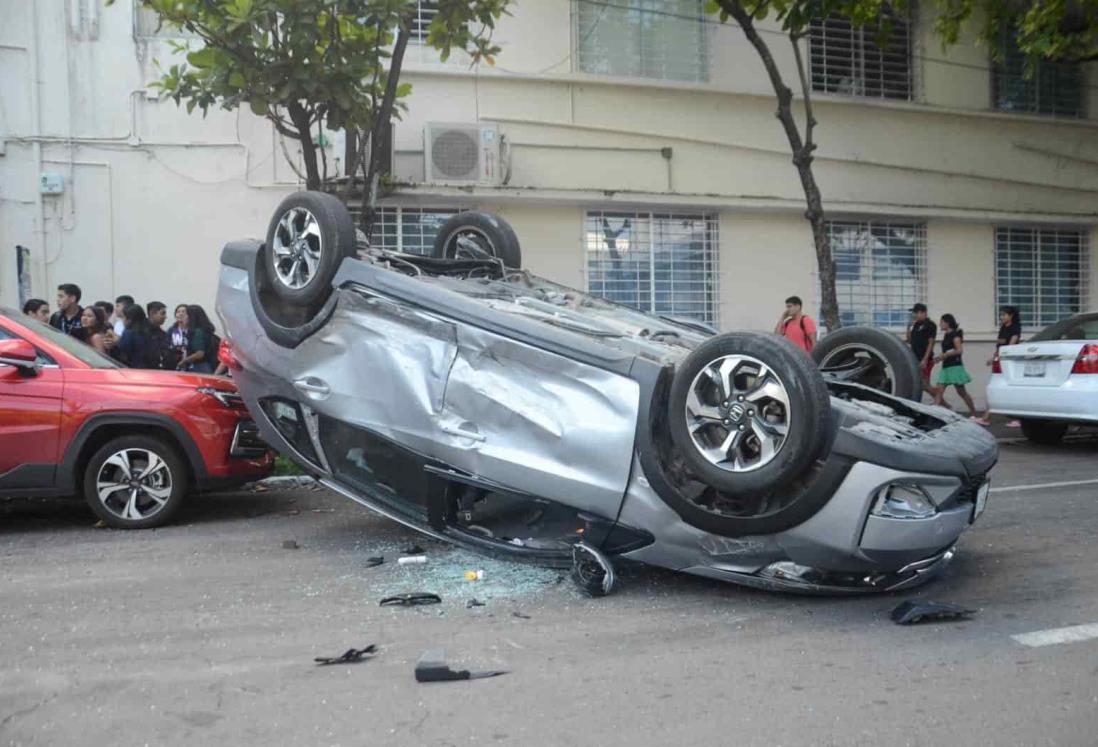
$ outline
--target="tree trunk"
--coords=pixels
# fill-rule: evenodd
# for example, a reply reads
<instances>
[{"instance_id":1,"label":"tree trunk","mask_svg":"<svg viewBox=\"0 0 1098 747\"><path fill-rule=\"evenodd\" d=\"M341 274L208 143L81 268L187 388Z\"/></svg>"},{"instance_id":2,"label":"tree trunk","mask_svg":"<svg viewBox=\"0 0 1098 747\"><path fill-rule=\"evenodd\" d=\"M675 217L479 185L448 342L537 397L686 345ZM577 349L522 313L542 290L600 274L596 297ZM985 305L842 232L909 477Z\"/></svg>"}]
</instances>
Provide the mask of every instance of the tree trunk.
<instances>
[{"instance_id":1,"label":"tree trunk","mask_svg":"<svg viewBox=\"0 0 1098 747\"><path fill-rule=\"evenodd\" d=\"M741 27L763 62L777 97L778 107L776 114L787 136L805 197L807 208L804 214L811 226L815 246L821 290L821 318L829 332L841 327L836 294L834 265L822 202L822 197L812 169L812 153L816 147L811 138L811 128L815 125L807 97L809 93L805 84L806 108L806 136L803 140L792 112L792 91L785 83L768 46L755 28L752 16L736 0L720 0L719 4ZM798 42L795 37L792 40L795 46ZM798 55L798 67L802 66ZM802 83L806 83L802 74Z\"/></svg>"},{"instance_id":2,"label":"tree trunk","mask_svg":"<svg viewBox=\"0 0 1098 747\"><path fill-rule=\"evenodd\" d=\"M322 183L317 157L316 148L312 138L310 116L307 110L302 105L295 102L287 105L287 111L297 131L298 140L301 145L304 164L306 172L306 190L319 191Z\"/></svg>"},{"instance_id":3,"label":"tree trunk","mask_svg":"<svg viewBox=\"0 0 1098 747\"><path fill-rule=\"evenodd\" d=\"M404 57L410 34L410 23L406 18L399 31L392 53L386 86L380 106L373 114L371 122L368 162L363 165L365 176L359 221L359 225L369 239L372 234L373 223L375 219L379 194L380 168L383 157L383 147L382 134L391 119Z\"/></svg>"}]
</instances>

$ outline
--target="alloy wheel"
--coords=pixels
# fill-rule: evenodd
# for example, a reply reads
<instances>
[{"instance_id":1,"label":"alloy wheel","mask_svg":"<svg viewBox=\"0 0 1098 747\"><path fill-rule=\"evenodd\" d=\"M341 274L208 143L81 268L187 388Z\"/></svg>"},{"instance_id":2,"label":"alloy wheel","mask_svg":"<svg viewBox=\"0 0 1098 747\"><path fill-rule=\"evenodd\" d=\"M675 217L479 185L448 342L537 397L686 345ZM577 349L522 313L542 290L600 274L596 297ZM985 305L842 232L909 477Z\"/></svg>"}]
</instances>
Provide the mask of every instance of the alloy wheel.
<instances>
[{"instance_id":1,"label":"alloy wheel","mask_svg":"<svg viewBox=\"0 0 1098 747\"><path fill-rule=\"evenodd\" d=\"M100 467L96 481L96 489L99 500L110 513L125 521L140 521L150 518L163 509L171 496L173 485L173 476L167 463L153 451L141 448L126 448L113 453Z\"/></svg>"}]
</instances>

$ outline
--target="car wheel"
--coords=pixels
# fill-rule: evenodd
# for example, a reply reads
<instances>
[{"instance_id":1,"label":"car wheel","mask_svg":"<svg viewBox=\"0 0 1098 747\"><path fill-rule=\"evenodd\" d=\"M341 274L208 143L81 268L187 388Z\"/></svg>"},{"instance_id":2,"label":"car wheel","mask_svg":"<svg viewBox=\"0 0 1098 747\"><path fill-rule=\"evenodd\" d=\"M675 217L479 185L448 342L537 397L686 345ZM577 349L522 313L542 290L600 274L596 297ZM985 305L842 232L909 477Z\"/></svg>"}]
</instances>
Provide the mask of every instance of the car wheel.
<instances>
[{"instance_id":1,"label":"car wheel","mask_svg":"<svg viewBox=\"0 0 1098 747\"><path fill-rule=\"evenodd\" d=\"M159 526L169 522L180 507L189 486L187 465L176 449L161 439L153 436L128 436L113 439L96 451L86 466L83 483L85 499L97 516L110 526L125 529L138 529Z\"/></svg>"},{"instance_id":2,"label":"car wheel","mask_svg":"<svg viewBox=\"0 0 1098 747\"><path fill-rule=\"evenodd\" d=\"M860 326L842 328L826 335L812 350L812 356L826 378L863 385L905 399L920 401L923 389L922 378L919 363L909 347L898 337L881 329Z\"/></svg>"},{"instance_id":3,"label":"car wheel","mask_svg":"<svg viewBox=\"0 0 1098 747\"><path fill-rule=\"evenodd\" d=\"M295 306L315 306L325 301L331 290L331 283L343 259L355 253L355 225L344 204L334 196L319 192L310 191L291 194L281 202L272 217L263 249L264 266L271 288L280 299Z\"/></svg>"},{"instance_id":4,"label":"car wheel","mask_svg":"<svg viewBox=\"0 0 1098 747\"><path fill-rule=\"evenodd\" d=\"M831 403L824 379L809 358L784 339L753 333L728 333L707 340L684 359L673 377L668 404L669 433L691 472L705 485L734 495L775 489L792 481L809 468L824 449Z\"/></svg>"},{"instance_id":5,"label":"car wheel","mask_svg":"<svg viewBox=\"0 0 1098 747\"><path fill-rule=\"evenodd\" d=\"M1054 445L1060 443L1067 431L1068 424L1051 421L1028 419L1021 419L1021 428L1024 435L1031 442L1043 445Z\"/></svg>"},{"instance_id":6,"label":"car wheel","mask_svg":"<svg viewBox=\"0 0 1098 747\"><path fill-rule=\"evenodd\" d=\"M435 241L433 251L435 257L451 259L474 259L497 258L509 269L520 269L522 265L519 241L512 227L503 219L493 214L480 212L463 212L449 218L440 228Z\"/></svg>"}]
</instances>

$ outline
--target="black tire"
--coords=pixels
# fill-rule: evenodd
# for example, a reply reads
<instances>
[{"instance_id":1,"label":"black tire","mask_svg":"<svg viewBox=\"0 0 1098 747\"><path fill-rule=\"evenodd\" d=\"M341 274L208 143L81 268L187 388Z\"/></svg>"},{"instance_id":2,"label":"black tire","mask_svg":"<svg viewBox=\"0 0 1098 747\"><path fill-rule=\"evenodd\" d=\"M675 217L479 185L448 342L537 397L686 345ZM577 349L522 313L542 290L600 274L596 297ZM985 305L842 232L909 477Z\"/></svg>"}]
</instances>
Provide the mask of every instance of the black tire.
<instances>
[{"instance_id":1,"label":"black tire","mask_svg":"<svg viewBox=\"0 0 1098 747\"><path fill-rule=\"evenodd\" d=\"M842 328L824 336L812 350L812 356L826 377L861 384L904 399L921 401L923 384L919 363L908 345L894 334L873 327L853 326Z\"/></svg>"},{"instance_id":2,"label":"black tire","mask_svg":"<svg viewBox=\"0 0 1098 747\"><path fill-rule=\"evenodd\" d=\"M501 260L507 269L521 269L522 261L520 244L512 227L500 217L489 213L471 211L457 214L445 221L437 234L433 249L433 255L438 258L455 259L472 259L493 257Z\"/></svg>"},{"instance_id":3,"label":"black tire","mask_svg":"<svg viewBox=\"0 0 1098 747\"><path fill-rule=\"evenodd\" d=\"M762 334L741 332L718 335L701 344L677 367L668 399L668 429L689 470L703 483L719 491L742 495L776 489L793 481L810 468L826 446L831 401L823 377L807 356L786 339ZM729 355L754 359L737 361L730 370L732 385L719 385L711 378L702 378L703 370ZM763 383L775 381L782 387L789 406L761 393L758 363L768 367L771 373L761 379ZM706 413L703 417L688 412L688 399L693 391ZM727 457L735 453L735 462L725 468L714 462L717 453ZM766 455L760 431L769 433L765 445L774 450ZM773 426L784 423L786 433L779 437ZM730 439L737 441L725 451L720 447ZM746 456L749 462L738 466L739 457ZM702 447L708 447L711 455L702 454ZM706 421L692 431L691 425ZM738 438L733 429L742 433Z\"/></svg>"},{"instance_id":4,"label":"black tire","mask_svg":"<svg viewBox=\"0 0 1098 747\"><path fill-rule=\"evenodd\" d=\"M93 454L84 471L83 482L84 498L94 513L109 526L122 529L140 529L160 526L170 522L180 507L188 490L189 480L188 466L175 447L162 438L144 435L116 437L105 444ZM123 464L117 459L111 461L114 456L124 451L127 455L126 463L131 464L131 474L156 464L150 457L144 457L142 453L155 455L164 465L163 469L155 467L143 480L135 504L137 511L143 515L138 518L128 517L127 503L132 495L132 489L123 486ZM106 493L106 500L101 499L99 491L100 477L104 478L104 482L116 481L120 489ZM151 490L157 490L163 503L157 508L158 500Z\"/></svg>"},{"instance_id":5,"label":"black tire","mask_svg":"<svg viewBox=\"0 0 1098 747\"><path fill-rule=\"evenodd\" d=\"M1068 429L1068 424L1060 422L1030 419L1020 419L1023 435L1031 442L1042 445L1055 445L1061 442Z\"/></svg>"},{"instance_id":6,"label":"black tire","mask_svg":"<svg viewBox=\"0 0 1098 747\"><path fill-rule=\"evenodd\" d=\"M271 289L283 302L300 307L313 307L322 304L330 294L332 281L343 259L354 254L356 237L353 219L343 203L333 195L312 191L292 193L280 203L271 219L263 248L263 266ZM299 232L310 228L309 215L316 223L316 232L303 235ZM315 259L312 268L306 261L310 258Z\"/></svg>"}]
</instances>

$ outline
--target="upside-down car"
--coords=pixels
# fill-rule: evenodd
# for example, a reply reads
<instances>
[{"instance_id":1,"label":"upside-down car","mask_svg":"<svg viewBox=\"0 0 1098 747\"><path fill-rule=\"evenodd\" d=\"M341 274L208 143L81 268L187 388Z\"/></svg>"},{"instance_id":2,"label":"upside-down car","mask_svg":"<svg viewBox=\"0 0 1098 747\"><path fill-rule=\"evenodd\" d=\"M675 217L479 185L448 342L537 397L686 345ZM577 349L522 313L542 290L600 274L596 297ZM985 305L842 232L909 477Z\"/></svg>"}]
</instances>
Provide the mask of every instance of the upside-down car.
<instances>
[{"instance_id":1,"label":"upside-down car","mask_svg":"<svg viewBox=\"0 0 1098 747\"><path fill-rule=\"evenodd\" d=\"M920 381L916 361L897 338L879 330L850 327L823 338L811 357L775 336L743 332L719 333L695 322L642 313L542 279L522 269L520 243L506 222L488 213L462 212L442 225L431 257L383 251L365 244L339 200L311 191L290 196L276 209L264 240L231 241L222 251L218 309L230 342L224 357L265 439L334 491L431 536L498 555L583 569L593 590L608 591L617 557L761 588L821 593L850 593L910 588L936 575L950 562L957 540L983 511L998 447L985 430L945 410L918 404Z\"/></svg>"}]
</instances>

